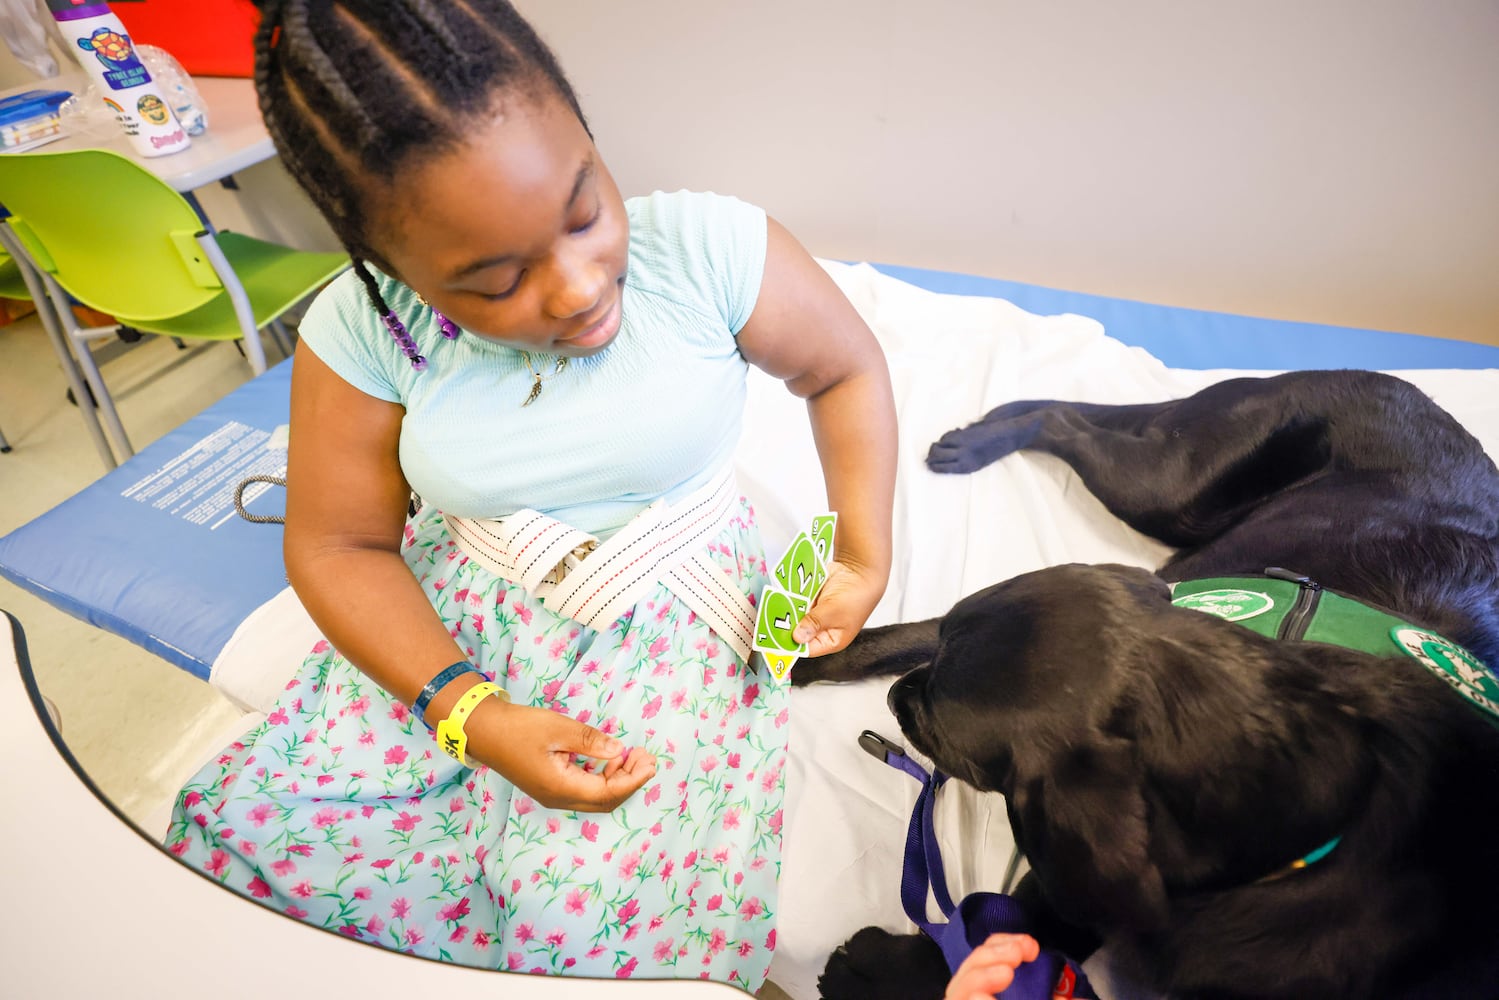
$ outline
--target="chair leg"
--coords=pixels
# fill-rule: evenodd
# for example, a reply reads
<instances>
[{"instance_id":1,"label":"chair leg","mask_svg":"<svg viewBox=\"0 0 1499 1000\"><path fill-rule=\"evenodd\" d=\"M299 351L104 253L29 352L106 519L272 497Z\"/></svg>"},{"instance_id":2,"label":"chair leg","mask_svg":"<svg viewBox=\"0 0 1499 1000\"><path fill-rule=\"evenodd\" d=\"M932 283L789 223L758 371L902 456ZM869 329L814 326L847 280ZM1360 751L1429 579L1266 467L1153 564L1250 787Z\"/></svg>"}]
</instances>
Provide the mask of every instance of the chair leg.
<instances>
[{"instance_id":1,"label":"chair leg","mask_svg":"<svg viewBox=\"0 0 1499 1000\"><path fill-rule=\"evenodd\" d=\"M112 398L109 394L88 344L89 339L80 328L71 310L58 309L57 314L66 343L63 350L75 356L87 386L75 386L75 393L81 412L92 416L93 410L84 403L91 389L98 410L98 416L114 441L116 448L122 459L132 457L135 452L120 420ZM53 302L67 302L66 295L49 274L42 273L42 277ZM105 463L112 469L116 463L112 457Z\"/></svg>"},{"instance_id":2,"label":"chair leg","mask_svg":"<svg viewBox=\"0 0 1499 1000\"><path fill-rule=\"evenodd\" d=\"M219 277L231 302L243 335L244 350L254 373L258 376L268 370L263 346L246 291L210 231L204 231L196 236L197 242Z\"/></svg>"},{"instance_id":3,"label":"chair leg","mask_svg":"<svg viewBox=\"0 0 1499 1000\"><path fill-rule=\"evenodd\" d=\"M257 331L248 332L244 340L246 353L253 372L256 376L265 373L268 367L263 344Z\"/></svg>"},{"instance_id":4,"label":"chair leg","mask_svg":"<svg viewBox=\"0 0 1499 1000\"><path fill-rule=\"evenodd\" d=\"M291 335L284 323L279 318L271 321L267 325L283 357L290 357L293 352L293 345Z\"/></svg>"},{"instance_id":5,"label":"chair leg","mask_svg":"<svg viewBox=\"0 0 1499 1000\"><path fill-rule=\"evenodd\" d=\"M97 405L102 424L108 431L122 457L127 459L135 454L133 447L123 427L113 400L108 391L85 337L81 336L76 329L69 330L69 339L77 354L79 366ZM80 409L88 410L80 398Z\"/></svg>"},{"instance_id":6,"label":"chair leg","mask_svg":"<svg viewBox=\"0 0 1499 1000\"><path fill-rule=\"evenodd\" d=\"M79 409L87 430L107 470L115 468L118 463L103 432L94 408L84 403L88 394L78 368L67 345L67 339L63 331L62 310L66 310L69 320L73 319L68 299L50 278L44 279L8 226L0 223L0 242L19 265L23 279L33 299L38 315L55 351L75 399L79 401Z\"/></svg>"},{"instance_id":7,"label":"chair leg","mask_svg":"<svg viewBox=\"0 0 1499 1000\"><path fill-rule=\"evenodd\" d=\"M118 464L100 422L91 388L87 385L79 366L68 347L68 339L48 298L46 311L52 313L50 323L44 315L44 326L48 333L87 430L107 470L115 468ZM43 311L38 299L39 312Z\"/></svg>"},{"instance_id":8,"label":"chair leg","mask_svg":"<svg viewBox=\"0 0 1499 1000\"><path fill-rule=\"evenodd\" d=\"M0 453L8 453L12 451L12 447L4 436L3 431L0 431Z\"/></svg>"}]
</instances>

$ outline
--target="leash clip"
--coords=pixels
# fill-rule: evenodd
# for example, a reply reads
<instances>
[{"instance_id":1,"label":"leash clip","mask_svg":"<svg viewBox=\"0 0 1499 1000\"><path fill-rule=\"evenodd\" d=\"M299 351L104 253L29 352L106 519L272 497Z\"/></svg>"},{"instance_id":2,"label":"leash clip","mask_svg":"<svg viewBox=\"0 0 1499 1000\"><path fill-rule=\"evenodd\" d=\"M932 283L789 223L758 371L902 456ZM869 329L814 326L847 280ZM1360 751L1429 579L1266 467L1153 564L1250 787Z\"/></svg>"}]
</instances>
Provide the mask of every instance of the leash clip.
<instances>
[{"instance_id":1,"label":"leash clip","mask_svg":"<svg viewBox=\"0 0 1499 1000\"><path fill-rule=\"evenodd\" d=\"M906 757L904 749L871 730L865 730L858 736L858 743L863 750L881 762L898 766L891 760L891 756Z\"/></svg>"}]
</instances>

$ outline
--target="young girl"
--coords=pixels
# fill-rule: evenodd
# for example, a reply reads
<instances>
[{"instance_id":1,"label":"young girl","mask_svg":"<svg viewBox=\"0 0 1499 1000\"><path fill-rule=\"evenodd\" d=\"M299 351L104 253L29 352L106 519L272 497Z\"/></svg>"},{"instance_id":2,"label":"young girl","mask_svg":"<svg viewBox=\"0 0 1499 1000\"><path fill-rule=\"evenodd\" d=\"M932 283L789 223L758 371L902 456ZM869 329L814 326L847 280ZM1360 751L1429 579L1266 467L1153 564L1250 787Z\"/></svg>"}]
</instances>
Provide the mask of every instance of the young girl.
<instances>
[{"instance_id":1,"label":"young girl","mask_svg":"<svg viewBox=\"0 0 1499 1000\"><path fill-rule=\"evenodd\" d=\"M255 75L265 119L284 161L346 244L355 263L307 312L294 368L285 556L289 579L324 634L265 723L223 753L182 791L167 842L173 851L233 889L299 918L367 942L482 967L593 976L708 977L758 989L774 951L788 690L748 657L754 598L768 579L752 511L730 478L749 364L761 366L806 400L839 529L826 587L799 629L814 655L846 646L878 601L889 573L895 427L888 372L870 332L821 269L774 220L733 198L682 193L622 201L554 57L504 0L298 0L266 6Z\"/></svg>"}]
</instances>

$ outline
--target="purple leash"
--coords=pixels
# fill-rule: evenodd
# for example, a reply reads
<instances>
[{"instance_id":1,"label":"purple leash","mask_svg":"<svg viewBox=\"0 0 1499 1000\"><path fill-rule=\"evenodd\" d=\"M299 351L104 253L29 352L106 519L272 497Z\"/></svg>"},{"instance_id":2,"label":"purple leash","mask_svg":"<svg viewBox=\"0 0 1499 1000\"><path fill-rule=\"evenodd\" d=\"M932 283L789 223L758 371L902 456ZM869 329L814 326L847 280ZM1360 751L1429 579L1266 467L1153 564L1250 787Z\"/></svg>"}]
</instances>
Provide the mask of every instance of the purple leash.
<instances>
[{"instance_id":1,"label":"purple leash","mask_svg":"<svg viewBox=\"0 0 1499 1000\"><path fill-rule=\"evenodd\" d=\"M901 882L901 901L907 917L938 945L951 972L955 972L968 955L993 933L1030 934L1030 920L1020 905L1008 894L989 892L972 893L955 905L949 892L934 827L934 812L937 791L949 776L935 769L930 773L906 754L902 748L867 729L858 737L861 748L883 762L906 773L922 783L908 829ZM1007 1000L1099 999L1079 966L1059 952L1042 949L1037 960L1018 966L1013 983L1001 995ZM927 897L929 889L947 922L927 920Z\"/></svg>"}]
</instances>

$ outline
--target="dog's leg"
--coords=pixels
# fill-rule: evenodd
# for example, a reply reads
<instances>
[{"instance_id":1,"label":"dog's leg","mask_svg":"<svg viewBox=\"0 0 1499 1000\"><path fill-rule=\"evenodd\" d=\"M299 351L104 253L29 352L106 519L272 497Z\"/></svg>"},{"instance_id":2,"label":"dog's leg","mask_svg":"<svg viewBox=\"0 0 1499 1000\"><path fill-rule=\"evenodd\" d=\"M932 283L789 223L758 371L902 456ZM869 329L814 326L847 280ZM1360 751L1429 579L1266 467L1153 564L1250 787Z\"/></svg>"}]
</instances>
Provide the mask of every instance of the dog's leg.
<instances>
[{"instance_id":1,"label":"dog's leg","mask_svg":"<svg viewBox=\"0 0 1499 1000\"><path fill-rule=\"evenodd\" d=\"M1182 400L1121 406L1051 401L1021 401L1000 406L976 424L945 434L929 451L928 466L939 472L968 472L1019 449L1050 452L1069 464L1098 499L1126 523L1171 545L1188 546L1213 538L1263 499L1326 468L1330 454L1325 413L1308 411L1309 382L1274 379L1239 379L1218 383Z\"/></svg>"},{"instance_id":2,"label":"dog's leg","mask_svg":"<svg viewBox=\"0 0 1499 1000\"><path fill-rule=\"evenodd\" d=\"M863 630L849 646L839 652L799 661L791 673L793 685L802 686L816 682L845 682L903 674L929 661L937 648L939 618L921 622L892 625Z\"/></svg>"},{"instance_id":3,"label":"dog's leg","mask_svg":"<svg viewBox=\"0 0 1499 1000\"><path fill-rule=\"evenodd\" d=\"M895 935L876 927L865 927L832 954L818 982L820 996L828 1000L939 1000L944 994L950 974L941 952L935 943L923 935Z\"/></svg>"},{"instance_id":4,"label":"dog's leg","mask_svg":"<svg viewBox=\"0 0 1499 1000\"><path fill-rule=\"evenodd\" d=\"M970 473L1001 459L1014 452L1030 449L1050 450L1038 441L1048 419L1059 420L1078 431L1097 430L1089 421L1090 417L1125 419L1124 410L1145 410L1140 416L1146 420L1167 403L1127 407L1052 400L1018 400L999 406L974 423L945 433L929 449L927 464L934 472L954 474Z\"/></svg>"}]
</instances>

